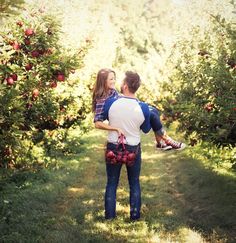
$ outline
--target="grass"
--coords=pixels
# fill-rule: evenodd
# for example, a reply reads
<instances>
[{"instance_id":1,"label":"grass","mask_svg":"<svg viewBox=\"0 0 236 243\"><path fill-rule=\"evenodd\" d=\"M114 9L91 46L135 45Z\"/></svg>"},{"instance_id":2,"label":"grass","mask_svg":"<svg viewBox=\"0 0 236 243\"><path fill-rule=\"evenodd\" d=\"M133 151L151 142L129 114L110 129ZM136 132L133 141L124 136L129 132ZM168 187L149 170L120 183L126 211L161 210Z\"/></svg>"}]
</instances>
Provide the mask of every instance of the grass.
<instances>
[{"instance_id":1,"label":"grass","mask_svg":"<svg viewBox=\"0 0 236 243\"><path fill-rule=\"evenodd\" d=\"M129 222L129 191L125 167L122 171L117 197L117 219L110 221L105 221L103 217L104 213L103 199L106 181L105 166L103 158L106 133L101 131L92 131L81 139L81 145L73 148L74 154L58 156L51 167L40 170L15 173L9 177L3 177L5 172L1 172L2 178L0 185L0 242L49 242L138 242L142 243L161 242L235 242L236 232L235 212L236 204L236 188L235 177L228 174L219 173L215 170L210 169L203 161L191 158L188 154L192 147L180 152L158 152L154 150L152 134L142 137L142 155L143 159L141 176L142 198L142 217L139 222ZM76 138L76 133L72 135Z\"/></svg>"}]
</instances>

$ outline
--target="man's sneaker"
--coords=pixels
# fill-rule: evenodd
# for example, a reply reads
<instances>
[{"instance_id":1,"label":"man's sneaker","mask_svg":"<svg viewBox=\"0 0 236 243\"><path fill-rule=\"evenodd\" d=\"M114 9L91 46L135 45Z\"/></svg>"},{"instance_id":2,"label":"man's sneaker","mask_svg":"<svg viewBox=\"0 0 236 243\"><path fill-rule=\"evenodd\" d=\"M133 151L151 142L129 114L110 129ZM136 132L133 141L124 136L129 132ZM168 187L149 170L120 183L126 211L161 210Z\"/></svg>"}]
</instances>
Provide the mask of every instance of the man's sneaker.
<instances>
[{"instance_id":1,"label":"man's sneaker","mask_svg":"<svg viewBox=\"0 0 236 243\"><path fill-rule=\"evenodd\" d=\"M173 149L172 148L172 146L166 144L164 140L160 140L156 145L156 149L165 151Z\"/></svg>"},{"instance_id":2,"label":"man's sneaker","mask_svg":"<svg viewBox=\"0 0 236 243\"><path fill-rule=\"evenodd\" d=\"M169 137L166 137L168 138L164 138L166 139L164 140L167 146L171 146L173 150L183 150L186 146L187 145L181 142L178 142Z\"/></svg>"}]
</instances>

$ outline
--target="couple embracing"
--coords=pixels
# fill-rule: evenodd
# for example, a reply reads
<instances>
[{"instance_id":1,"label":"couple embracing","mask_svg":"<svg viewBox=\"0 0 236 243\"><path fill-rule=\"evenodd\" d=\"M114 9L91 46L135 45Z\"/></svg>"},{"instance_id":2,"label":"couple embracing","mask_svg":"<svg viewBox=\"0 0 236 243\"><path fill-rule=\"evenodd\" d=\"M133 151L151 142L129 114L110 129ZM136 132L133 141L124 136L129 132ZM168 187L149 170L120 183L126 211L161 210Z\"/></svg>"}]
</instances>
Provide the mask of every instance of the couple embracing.
<instances>
[{"instance_id":1,"label":"couple embracing","mask_svg":"<svg viewBox=\"0 0 236 243\"><path fill-rule=\"evenodd\" d=\"M126 163L127 172L130 190L130 220L137 220L140 218L141 200L141 192L139 179L141 167L141 152L140 139L141 131L147 133L152 129L154 133L156 141L156 148L164 151L171 150L181 150L185 148L185 144L174 140L167 135L160 120L159 112L156 108L138 100L135 94L140 86L141 82L139 75L137 73L129 71L125 73L125 76L121 84L121 95L115 89L116 74L113 70L107 69L102 69L98 72L93 94L93 98L92 107L95 114L94 119L95 127L99 129L108 130L107 147L107 151L115 151L117 148L117 144L122 137L122 143L128 151L135 151L135 157L132 165ZM106 166L107 182L105 196L105 219L112 219L116 217L116 195L122 164L118 162L111 163L107 160ZM103 122L106 120L110 121L107 123Z\"/></svg>"}]
</instances>

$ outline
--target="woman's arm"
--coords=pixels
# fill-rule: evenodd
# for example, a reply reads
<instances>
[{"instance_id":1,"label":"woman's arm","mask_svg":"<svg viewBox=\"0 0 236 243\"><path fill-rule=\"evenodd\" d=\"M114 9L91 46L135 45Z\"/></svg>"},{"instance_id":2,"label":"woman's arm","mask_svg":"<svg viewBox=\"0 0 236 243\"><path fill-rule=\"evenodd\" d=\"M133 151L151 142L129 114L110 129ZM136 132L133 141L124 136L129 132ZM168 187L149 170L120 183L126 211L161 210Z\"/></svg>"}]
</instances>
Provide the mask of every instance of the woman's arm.
<instances>
[{"instance_id":1,"label":"woman's arm","mask_svg":"<svg viewBox=\"0 0 236 243\"><path fill-rule=\"evenodd\" d=\"M122 134L124 134L122 130L119 128L113 127L108 124L105 123L101 121L96 121L95 124L95 128L102 129L102 130L115 131L117 132L119 136Z\"/></svg>"}]
</instances>

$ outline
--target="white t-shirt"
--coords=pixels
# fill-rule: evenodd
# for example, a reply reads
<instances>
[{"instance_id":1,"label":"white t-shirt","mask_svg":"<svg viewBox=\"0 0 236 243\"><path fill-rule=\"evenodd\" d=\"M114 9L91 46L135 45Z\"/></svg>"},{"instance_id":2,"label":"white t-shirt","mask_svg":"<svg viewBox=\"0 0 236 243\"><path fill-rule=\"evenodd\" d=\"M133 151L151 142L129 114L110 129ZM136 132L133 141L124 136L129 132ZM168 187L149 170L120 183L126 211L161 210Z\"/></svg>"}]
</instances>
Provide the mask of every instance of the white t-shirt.
<instances>
[{"instance_id":1,"label":"white t-shirt","mask_svg":"<svg viewBox=\"0 0 236 243\"><path fill-rule=\"evenodd\" d=\"M132 145L138 145L140 142L140 129L147 133L150 129L150 124L149 118L150 114L149 112L148 105L134 98L125 97L121 97L117 99L110 99L105 105L105 110L107 110L107 119L109 120L109 124L114 127L117 127L123 130L126 140L127 144ZM108 131L108 142L113 143L117 143L118 137L118 133L115 131Z\"/></svg>"}]
</instances>

